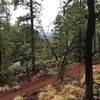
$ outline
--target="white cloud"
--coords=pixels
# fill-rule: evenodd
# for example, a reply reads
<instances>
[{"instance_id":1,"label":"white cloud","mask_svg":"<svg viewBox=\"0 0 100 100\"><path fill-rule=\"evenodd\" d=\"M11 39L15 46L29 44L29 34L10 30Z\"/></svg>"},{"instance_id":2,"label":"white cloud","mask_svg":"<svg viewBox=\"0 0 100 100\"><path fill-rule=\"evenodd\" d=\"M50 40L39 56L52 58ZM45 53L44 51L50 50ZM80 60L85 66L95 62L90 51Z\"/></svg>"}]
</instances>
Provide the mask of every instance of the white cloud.
<instances>
[{"instance_id":1,"label":"white cloud","mask_svg":"<svg viewBox=\"0 0 100 100\"><path fill-rule=\"evenodd\" d=\"M17 17L25 15L29 12L28 10L21 8L23 7L18 7L18 9L14 11L14 8L11 6L10 10L11 8L10 12L11 10L11 23L14 24L15 24L15 21L17 21Z\"/></svg>"},{"instance_id":2,"label":"white cloud","mask_svg":"<svg viewBox=\"0 0 100 100\"><path fill-rule=\"evenodd\" d=\"M44 0L42 4L44 9L42 12L43 16L41 16L42 24L43 26L47 26L53 21L54 21L57 14L59 5L60 5L59 0ZM44 29L47 30L47 28Z\"/></svg>"},{"instance_id":3,"label":"white cloud","mask_svg":"<svg viewBox=\"0 0 100 100\"><path fill-rule=\"evenodd\" d=\"M47 26L53 21L54 21L58 11L58 6L59 8L60 4L59 0L43 0L42 3L43 10L42 11L42 16L40 16L41 21L42 19L42 24L43 26ZM24 10L24 9L19 7L16 11L13 11L13 7L11 7L11 12L12 14L11 19L11 23L14 24L17 19L16 18L23 15L27 14L28 10ZM40 2L42 0L36 0ZM47 30L47 28L44 29Z\"/></svg>"}]
</instances>

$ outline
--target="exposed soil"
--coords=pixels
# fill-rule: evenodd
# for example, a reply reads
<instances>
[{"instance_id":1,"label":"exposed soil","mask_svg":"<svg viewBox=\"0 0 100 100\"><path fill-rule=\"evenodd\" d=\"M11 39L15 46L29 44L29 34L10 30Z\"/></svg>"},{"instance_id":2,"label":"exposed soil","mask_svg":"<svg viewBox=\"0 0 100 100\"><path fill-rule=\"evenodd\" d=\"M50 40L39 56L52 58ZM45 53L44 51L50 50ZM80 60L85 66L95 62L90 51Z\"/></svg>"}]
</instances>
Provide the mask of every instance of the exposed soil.
<instances>
[{"instance_id":1,"label":"exposed soil","mask_svg":"<svg viewBox=\"0 0 100 100\"><path fill-rule=\"evenodd\" d=\"M73 79L79 82L80 82L80 75L85 72L85 67L84 63L80 63L78 64L77 64L67 69L68 71L68 73L71 77Z\"/></svg>"},{"instance_id":2,"label":"exposed soil","mask_svg":"<svg viewBox=\"0 0 100 100\"><path fill-rule=\"evenodd\" d=\"M0 93L0 100L13 100L13 98L19 95L21 95L26 94L26 95L30 94L34 92L36 92L42 87L46 86L48 84L54 84L55 83L56 85L57 80L57 76L53 75L52 75L48 74L50 75L45 75L41 76L38 80L28 82L23 84L19 90L12 90L4 93ZM72 67L67 69L68 72L73 79L78 80L81 78L79 76L81 72L84 72L84 68L85 68L83 63L78 63L80 64L77 64L73 66ZM98 67L99 68L100 70L100 67Z\"/></svg>"}]
</instances>

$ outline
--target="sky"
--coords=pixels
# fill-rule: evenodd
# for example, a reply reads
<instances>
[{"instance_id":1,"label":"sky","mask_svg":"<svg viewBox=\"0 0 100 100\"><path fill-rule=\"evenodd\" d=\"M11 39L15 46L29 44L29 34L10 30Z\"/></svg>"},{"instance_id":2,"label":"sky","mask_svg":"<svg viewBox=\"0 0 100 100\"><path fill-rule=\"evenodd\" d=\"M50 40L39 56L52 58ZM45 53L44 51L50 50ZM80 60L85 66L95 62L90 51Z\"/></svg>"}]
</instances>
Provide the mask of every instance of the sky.
<instances>
[{"instance_id":1,"label":"sky","mask_svg":"<svg viewBox=\"0 0 100 100\"><path fill-rule=\"evenodd\" d=\"M44 10L42 12L43 16L41 16L42 24L43 26L47 26L52 22L55 20L58 10L59 5L60 7L59 0L44 0L42 4L42 5L44 8ZM47 30L47 27L44 27L45 30ZM52 23L51 26L52 28Z\"/></svg>"},{"instance_id":2,"label":"sky","mask_svg":"<svg viewBox=\"0 0 100 100\"><path fill-rule=\"evenodd\" d=\"M55 19L60 6L60 1L63 1L61 0L43 0L42 3L42 5L43 9L41 13L43 14L40 16L41 22L42 20L42 24L43 26L45 31L48 31L48 28L44 26L48 26L51 22L53 22ZM30 11L27 10L24 10L24 9L20 7L15 11L13 11L13 7L11 7L11 15L12 13L11 19L11 23L14 24L16 20L16 17L22 16L28 14L26 13ZM53 25L52 27L53 24L51 24L50 26L52 29ZM41 0L36 0L39 1Z\"/></svg>"}]
</instances>

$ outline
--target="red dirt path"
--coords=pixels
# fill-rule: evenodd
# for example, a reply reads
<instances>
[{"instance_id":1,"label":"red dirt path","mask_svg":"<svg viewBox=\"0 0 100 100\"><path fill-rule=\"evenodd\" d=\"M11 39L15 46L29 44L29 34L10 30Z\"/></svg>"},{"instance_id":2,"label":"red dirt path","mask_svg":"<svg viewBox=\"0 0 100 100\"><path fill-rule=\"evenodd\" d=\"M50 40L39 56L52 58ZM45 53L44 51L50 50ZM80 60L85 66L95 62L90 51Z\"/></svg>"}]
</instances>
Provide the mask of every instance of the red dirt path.
<instances>
[{"instance_id":1,"label":"red dirt path","mask_svg":"<svg viewBox=\"0 0 100 100\"><path fill-rule=\"evenodd\" d=\"M33 82L30 82L23 85L25 86L20 86L22 87L18 90L14 91L15 90L11 91L10 91L1 95L0 98L0 100L13 100L13 98L19 95L27 94L31 94L32 92L36 92L37 91L42 87L48 84L50 84L54 83L54 82L56 79L57 78L53 75L47 75L40 78L40 79Z\"/></svg>"},{"instance_id":2,"label":"red dirt path","mask_svg":"<svg viewBox=\"0 0 100 100\"><path fill-rule=\"evenodd\" d=\"M77 64L67 69L68 74L75 80L79 82L80 80L80 74L84 73L85 71L85 67L84 63L81 63Z\"/></svg>"},{"instance_id":3,"label":"red dirt path","mask_svg":"<svg viewBox=\"0 0 100 100\"><path fill-rule=\"evenodd\" d=\"M0 100L13 100L13 98L19 95L28 94L30 94L36 91L37 91L42 87L46 86L47 84L51 84L56 82L57 78L57 76L51 75L43 75L45 76L41 77L37 80L33 82L26 83L22 86L21 87L19 90L14 91L14 90L7 92L3 94L0 94ZM78 63L80 64L77 64L72 67L67 69L68 73L76 80L80 78L78 77L81 72L84 72L84 64L82 63Z\"/></svg>"}]
</instances>

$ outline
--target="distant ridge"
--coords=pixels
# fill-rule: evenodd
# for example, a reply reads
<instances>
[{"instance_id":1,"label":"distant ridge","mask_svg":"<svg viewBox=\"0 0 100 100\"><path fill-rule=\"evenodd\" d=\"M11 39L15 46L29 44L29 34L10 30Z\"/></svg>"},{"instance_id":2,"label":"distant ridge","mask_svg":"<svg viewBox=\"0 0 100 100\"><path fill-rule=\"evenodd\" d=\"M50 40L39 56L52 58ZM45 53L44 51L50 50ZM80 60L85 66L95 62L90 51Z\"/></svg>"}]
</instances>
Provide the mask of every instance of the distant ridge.
<instances>
[{"instance_id":1,"label":"distant ridge","mask_svg":"<svg viewBox=\"0 0 100 100\"><path fill-rule=\"evenodd\" d=\"M52 38L53 34L52 32L45 32L45 34L50 42L51 40L52 42ZM44 34L42 33L40 33L43 38Z\"/></svg>"},{"instance_id":2,"label":"distant ridge","mask_svg":"<svg viewBox=\"0 0 100 100\"><path fill-rule=\"evenodd\" d=\"M52 32L45 32L46 36L48 36L52 37Z\"/></svg>"}]
</instances>

